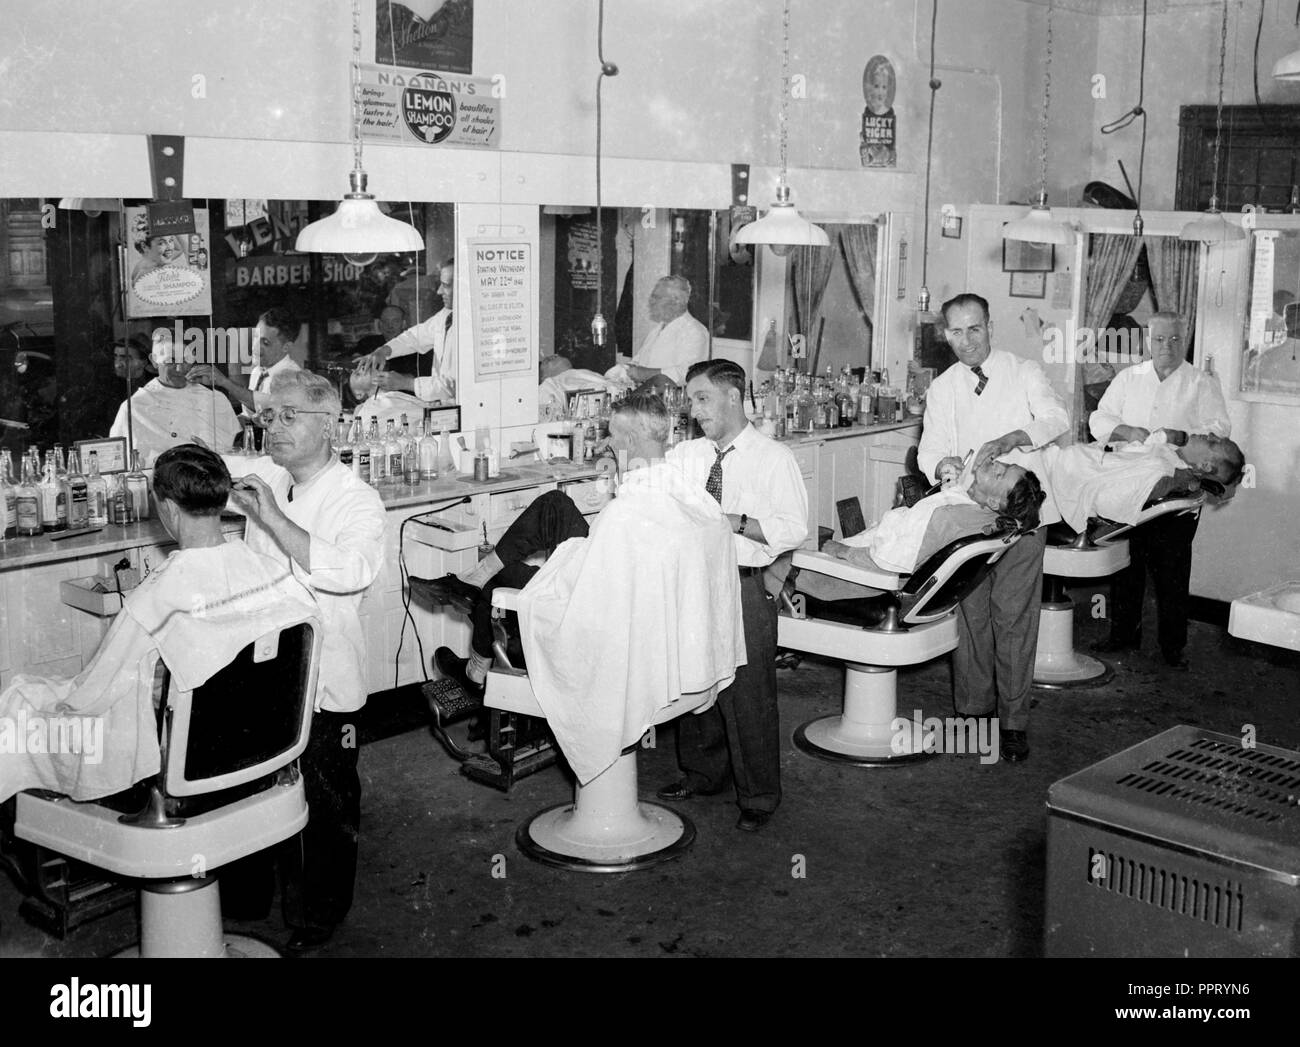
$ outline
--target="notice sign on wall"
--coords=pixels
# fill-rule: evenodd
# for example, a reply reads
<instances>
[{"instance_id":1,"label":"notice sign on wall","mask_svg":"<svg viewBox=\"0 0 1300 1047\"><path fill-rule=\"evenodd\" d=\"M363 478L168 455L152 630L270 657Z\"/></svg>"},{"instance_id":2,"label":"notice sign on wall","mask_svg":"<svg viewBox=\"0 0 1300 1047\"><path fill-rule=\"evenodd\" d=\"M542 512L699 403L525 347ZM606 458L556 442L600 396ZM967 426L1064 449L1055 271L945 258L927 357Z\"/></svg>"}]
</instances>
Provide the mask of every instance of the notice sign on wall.
<instances>
[{"instance_id":1,"label":"notice sign on wall","mask_svg":"<svg viewBox=\"0 0 1300 1047\"><path fill-rule=\"evenodd\" d=\"M474 333L475 378L479 380L535 371L536 364L531 353L531 309L534 274L532 246L526 241L483 238L469 240L470 286Z\"/></svg>"},{"instance_id":2,"label":"notice sign on wall","mask_svg":"<svg viewBox=\"0 0 1300 1047\"><path fill-rule=\"evenodd\" d=\"M408 69L361 65L361 135L367 140L414 145L432 145L497 148L500 140L500 90L493 80Z\"/></svg>"}]
</instances>

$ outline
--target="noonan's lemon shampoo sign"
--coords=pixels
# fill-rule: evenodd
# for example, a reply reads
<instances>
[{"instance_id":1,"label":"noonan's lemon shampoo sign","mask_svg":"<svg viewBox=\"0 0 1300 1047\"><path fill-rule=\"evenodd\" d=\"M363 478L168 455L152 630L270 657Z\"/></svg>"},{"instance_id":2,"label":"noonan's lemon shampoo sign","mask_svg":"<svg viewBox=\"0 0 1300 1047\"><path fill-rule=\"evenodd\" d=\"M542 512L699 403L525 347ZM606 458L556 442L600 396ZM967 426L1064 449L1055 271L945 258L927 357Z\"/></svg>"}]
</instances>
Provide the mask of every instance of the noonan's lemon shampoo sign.
<instances>
[{"instance_id":1,"label":"noonan's lemon shampoo sign","mask_svg":"<svg viewBox=\"0 0 1300 1047\"><path fill-rule=\"evenodd\" d=\"M503 84L491 79L383 66L363 65L361 69L361 134L366 140L414 145L498 148L500 139L501 100L504 93Z\"/></svg>"}]
</instances>

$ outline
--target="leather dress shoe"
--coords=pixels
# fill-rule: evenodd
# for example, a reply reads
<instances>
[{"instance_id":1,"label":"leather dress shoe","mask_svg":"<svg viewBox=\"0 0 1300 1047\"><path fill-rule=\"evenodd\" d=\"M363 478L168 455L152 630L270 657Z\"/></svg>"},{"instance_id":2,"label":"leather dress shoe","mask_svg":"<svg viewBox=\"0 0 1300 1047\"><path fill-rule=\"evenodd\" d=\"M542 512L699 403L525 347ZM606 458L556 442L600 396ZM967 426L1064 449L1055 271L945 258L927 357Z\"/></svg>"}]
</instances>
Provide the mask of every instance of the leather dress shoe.
<instances>
[{"instance_id":1,"label":"leather dress shoe","mask_svg":"<svg viewBox=\"0 0 1300 1047\"><path fill-rule=\"evenodd\" d=\"M763 828L771 819L773 812L769 811L748 809L742 809L736 827L740 830L750 832L756 832Z\"/></svg>"},{"instance_id":2,"label":"leather dress shoe","mask_svg":"<svg viewBox=\"0 0 1300 1047\"><path fill-rule=\"evenodd\" d=\"M470 680L467 674L468 658L458 658L451 649L446 647L438 647L435 652L433 661L437 671L446 677L455 681L472 694L481 694L484 688L483 684L477 684Z\"/></svg>"},{"instance_id":3,"label":"leather dress shoe","mask_svg":"<svg viewBox=\"0 0 1300 1047\"><path fill-rule=\"evenodd\" d=\"M661 787L656 794L659 799L670 801L683 801L696 796L709 796L716 795L723 790L717 789L698 789L692 786L684 779Z\"/></svg>"},{"instance_id":4,"label":"leather dress shoe","mask_svg":"<svg viewBox=\"0 0 1300 1047\"><path fill-rule=\"evenodd\" d=\"M1027 740L1027 731L1003 730L1000 733L1000 744L1002 757L1007 761L1012 763L1023 762L1027 760L1029 755L1029 748Z\"/></svg>"},{"instance_id":5,"label":"leather dress shoe","mask_svg":"<svg viewBox=\"0 0 1300 1047\"><path fill-rule=\"evenodd\" d=\"M1141 631L1135 635L1127 638L1112 636L1100 641L1095 642L1090 646L1093 652L1102 654L1141 649Z\"/></svg>"},{"instance_id":6,"label":"leather dress shoe","mask_svg":"<svg viewBox=\"0 0 1300 1047\"><path fill-rule=\"evenodd\" d=\"M309 926L294 930L285 947L287 951L294 953L302 953L314 950L326 944L331 938L334 932L334 927Z\"/></svg>"},{"instance_id":7,"label":"leather dress shoe","mask_svg":"<svg viewBox=\"0 0 1300 1047\"><path fill-rule=\"evenodd\" d=\"M461 580L453 574L449 573L440 578L432 579L408 576L408 583L412 593L420 593L438 605L450 605L462 613L468 615L472 612L475 600L480 596L480 589Z\"/></svg>"}]
</instances>

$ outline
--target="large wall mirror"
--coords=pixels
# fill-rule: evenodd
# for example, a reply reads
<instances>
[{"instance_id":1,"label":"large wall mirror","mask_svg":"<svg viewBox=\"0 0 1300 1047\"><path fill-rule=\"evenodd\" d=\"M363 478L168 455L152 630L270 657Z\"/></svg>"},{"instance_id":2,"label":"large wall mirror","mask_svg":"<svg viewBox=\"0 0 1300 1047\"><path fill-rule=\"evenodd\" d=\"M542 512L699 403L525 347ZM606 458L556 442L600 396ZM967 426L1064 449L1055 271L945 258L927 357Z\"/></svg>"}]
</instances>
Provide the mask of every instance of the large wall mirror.
<instances>
[{"instance_id":1,"label":"large wall mirror","mask_svg":"<svg viewBox=\"0 0 1300 1047\"><path fill-rule=\"evenodd\" d=\"M1246 312L1238 390L1245 399L1300 404L1300 229L1260 229L1253 232L1250 289Z\"/></svg>"}]
</instances>

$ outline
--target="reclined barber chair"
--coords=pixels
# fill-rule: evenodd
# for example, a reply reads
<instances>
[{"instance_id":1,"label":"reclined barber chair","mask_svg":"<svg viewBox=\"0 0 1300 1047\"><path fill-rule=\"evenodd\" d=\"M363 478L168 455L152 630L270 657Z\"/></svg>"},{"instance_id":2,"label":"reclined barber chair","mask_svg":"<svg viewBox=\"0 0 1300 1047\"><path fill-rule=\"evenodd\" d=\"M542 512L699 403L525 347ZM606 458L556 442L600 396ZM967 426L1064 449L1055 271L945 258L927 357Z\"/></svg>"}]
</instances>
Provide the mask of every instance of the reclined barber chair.
<instances>
[{"instance_id":1,"label":"reclined barber chair","mask_svg":"<svg viewBox=\"0 0 1300 1047\"><path fill-rule=\"evenodd\" d=\"M217 869L290 838L307 824L308 809L296 761L307 745L316 692L321 636L319 619L309 617L267 634L243 649L235 660L194 691L173 690L165 664L141 675L141 687L159 686L161 768L152 782L101 801L83 802L40 790L18 794L15 833L19 839L140 883L141 941L118 955L157 957L277 956L275 949L253 938L223 934Z\"/></svg>"},{"instance_id":2,"label":"reclined barber chair","mask_svg":"<svg viewBox=\"0 0 1300 1047\"><path fill-rule=\"evenodd\" d=\"M636 752L640 745L630 745L612 765L586 785L575 785L575 801L546 808L525 822L516 833L516 845L527 856L548 866L591 872L627 872L651 867L681 856L693 843L697 831L690 819L657 803L639 801ZM490 708L542 719L547 716L535 696L525 669L516 668L517 655L511 653L505 617L517 609L519 589L498 589L493 594L495 645L495 661L487 676L484 704ZM705 707L716 698L716 687L707 691L686 695L654 717L652 727Z\"/></svg>"},{"instance_id":3,"label":"reclined barber chair","mask_svg":"<svg viewBox=\"0 0 1300 1047\"><path fill-rule=\"evenodd\" d=\"M1045 690L1103 686L1114 676L1114 669L1103 660L1078 652L1074 643L1074 605L1067 591L1067 579L1090 579L1111 576L1130 564L1128 544L1124 536L1134 529L1158 517L1173 513L1199 513L1204 501L1204 494L1164 498L1146 506L1132 525L1093 518L1084 532L1076 534L1064 525L1049 530L1044 559L1043 590L1033 684Z\"/></svg>"},{"instance_id":4,"label":"reclined barber chair","mask_svg":"<svg viewBox=\"0 0 1300 1047\"><path fill-rule=\"evenodd\" d=\"M973 590L1020 535L1013 530L970 536L953 541L905 577L878 567L865 567L821 553L798 551L793 555L801 587L817 588L809 573L875 590L868 599L819 599L801 591L786 599L778 623L778 646L845 661L846 676L843 713L811 720L796 729L793 742L803 752L828 760L865 766L894 765L929 757L919 725L909 719L897 723L897 667L927 662L956 648L958 640L956 606Z\"/></svg>"}]
</instances>

